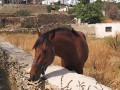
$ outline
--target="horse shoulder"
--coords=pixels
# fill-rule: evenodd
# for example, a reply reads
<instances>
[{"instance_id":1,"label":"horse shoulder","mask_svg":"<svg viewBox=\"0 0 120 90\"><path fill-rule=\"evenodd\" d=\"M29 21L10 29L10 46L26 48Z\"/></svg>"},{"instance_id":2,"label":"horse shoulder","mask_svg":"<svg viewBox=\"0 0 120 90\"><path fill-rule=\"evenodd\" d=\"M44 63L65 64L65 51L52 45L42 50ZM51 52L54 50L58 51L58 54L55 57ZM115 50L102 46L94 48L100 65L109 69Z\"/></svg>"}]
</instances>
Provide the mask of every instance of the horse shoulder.
<instances>
[{"instance_id":1,"label":"horse shoulder","mask_svg":"<svg viewBox=\"0 0 120 90\"><path fill-rule=\"evenodd\" d=\"M80 37L84 38L86 41L86 37L84 33L79 31L78 32Z\"/></svg>"}]
</instances>

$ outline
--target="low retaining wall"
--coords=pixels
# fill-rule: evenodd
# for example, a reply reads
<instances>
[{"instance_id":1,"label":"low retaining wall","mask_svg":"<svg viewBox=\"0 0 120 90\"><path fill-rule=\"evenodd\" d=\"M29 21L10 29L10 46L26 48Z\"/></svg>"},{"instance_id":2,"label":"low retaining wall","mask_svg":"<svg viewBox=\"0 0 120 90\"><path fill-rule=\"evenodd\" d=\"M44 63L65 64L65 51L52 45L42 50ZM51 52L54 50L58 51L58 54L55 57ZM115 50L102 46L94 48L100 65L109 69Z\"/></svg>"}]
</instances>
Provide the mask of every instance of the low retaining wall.
<instances>
[{"instance_id":1,"label":"low retaining wall","mask_svg":"<svg viewBox=\"0 0 120 90\"><path fill-rule=\"evenodd\" d=\"M59 66L55 66L53 65L48 67L46 74L47 80L37 84L38 83L33 83L28 81L30 68L32 63L33 57L28 54L22 50L14 46L7 42L0 41L0 63L1 63L3 68L9 73L10 85L12 90L111 90L111 89L103 85L98 83L95 79L78 74L74 72L68 71L68 70L64 68Z\"/></svg>"},{"instance_id":2,"label":"low retaining wall","mask_svg":"<svg viewBox=\"0 0 120 90\"><path fill-rule=\"evenodd\" d=\"M72 23L70 22L75 21L73 20L75 16L74 15L62 14L40 14L36 17L37 16L33 16L24 18L25 19L21 21L21 27L26 28L32 28L41 27L43 25L51 24L52 23L56 24L57 23L61 23L63 24L68 23Z\"/></svg>"},{"instance_id":3,"label":"low retaining wall","mask_svg":"<svg viewBox=\"0 0 120 90\"><path fill-rule=\"evenodd\" d=\"M28 79L29 75L27 71L29 71L29 67L30 68L32 63L33 57L28 54L22 50L17 48L18 47L15 47L9 43L8 42L4 42L0 41L0 63L2 63L2 67L6 70L8 71L9 75L9 77L11 85L10 85L12 89L13 90L34 90L35 87L33 85L31 86L29 85L28 87L28 83L29 83L27 79Z\"/></svg>"}]
</instances>

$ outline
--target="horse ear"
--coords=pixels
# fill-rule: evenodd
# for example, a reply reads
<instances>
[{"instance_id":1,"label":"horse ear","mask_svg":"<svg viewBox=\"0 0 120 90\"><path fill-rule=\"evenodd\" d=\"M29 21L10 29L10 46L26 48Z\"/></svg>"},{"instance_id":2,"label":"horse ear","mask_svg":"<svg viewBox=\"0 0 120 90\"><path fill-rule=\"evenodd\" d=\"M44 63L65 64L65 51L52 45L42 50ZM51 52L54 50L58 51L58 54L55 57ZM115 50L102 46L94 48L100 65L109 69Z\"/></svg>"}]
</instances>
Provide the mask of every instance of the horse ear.
<instances>
[{"instance_id":1,"label":"horse ear","mask_svg":"<svg viewBox=\"0 0 120 90\"><path fill-rule=\"evenodd\" d=\"M53 39L55 36L55 32L51 32L53 33L49 35L49 40L53 40Z\"/></svg>"},{"instance_id":2,"label":"horse ear","mask_svg":"<svg viewBox=\"0 0 120 90\"><path fill-rule=\"evenodd\" d=\"M39 30L40 29L37 29L38 35L39 38L42 34Z\"/></svg>"}]
</instances>

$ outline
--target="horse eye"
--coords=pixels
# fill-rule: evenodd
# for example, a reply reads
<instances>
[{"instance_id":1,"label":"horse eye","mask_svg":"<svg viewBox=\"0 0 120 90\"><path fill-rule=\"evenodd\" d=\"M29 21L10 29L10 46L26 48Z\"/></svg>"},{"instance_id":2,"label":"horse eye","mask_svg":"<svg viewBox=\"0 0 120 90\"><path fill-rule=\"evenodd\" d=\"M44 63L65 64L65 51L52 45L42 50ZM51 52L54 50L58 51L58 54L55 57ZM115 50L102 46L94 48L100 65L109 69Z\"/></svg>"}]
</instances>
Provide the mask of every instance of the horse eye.
<instances>
[{"instance_id":1,"label":"horse eye","mask_svg":"<svg viewBox=\"0 0 120 90\"><path fill-rule=\"evenodd\" d=\"M43 50L43 53L46 54L47 54L47 50Z\"/></svg>"}]
</instances>

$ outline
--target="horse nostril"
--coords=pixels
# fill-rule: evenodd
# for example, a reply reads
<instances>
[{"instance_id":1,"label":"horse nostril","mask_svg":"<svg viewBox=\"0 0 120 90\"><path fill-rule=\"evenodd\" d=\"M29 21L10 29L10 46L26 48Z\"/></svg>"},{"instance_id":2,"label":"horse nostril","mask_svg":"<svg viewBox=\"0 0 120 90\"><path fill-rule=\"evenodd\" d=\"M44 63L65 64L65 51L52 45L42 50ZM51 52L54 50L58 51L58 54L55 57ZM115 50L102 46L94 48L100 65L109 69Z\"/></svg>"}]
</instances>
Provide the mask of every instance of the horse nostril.
<instances>
[{"instance_id":1,"label":"horse nostril","mask_svg":"<svg viewBox=\"0 0 120 90\"><path fill-rule=\"evenodd\" d=\"M32 76L31 76L29 80L32 81L36 81L40 78L35 75L34 75Z\"/></svg>"},{"instance_id":2,"label":"horse nostril","mask_svg":"<svg viewBox=\"0 0 120 90\"><path fill-rule=\"evenodd\" d=\"M27 80L30 81L35 81L36 77L37 76L34 75L30 76L31 77Z\"/></svg>"},{"instance_id":3,"label":"horse nostril","mask_svg":"<svg viewBox=\"0 0 120 90\"><path fill-rule=\"evenodd\" d=\"M28 81L31 81L31 78L28 78Z\"/></svg>"},{"instance_id":4,"label":"horse nostril","mask_svg":"<svg viewBox=\"0 0 120 90\"><path fill-rule=\"evenodd\" d=\"M36 80L36 76L34 75L33 74L32 80L35 81Z\"/></svg>"}]
</instances>

